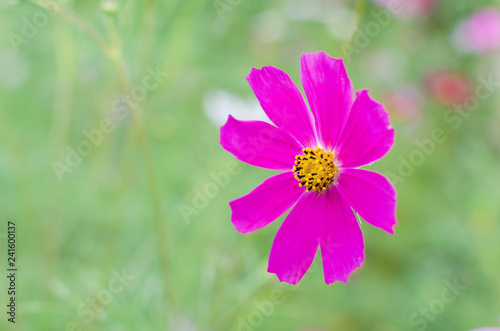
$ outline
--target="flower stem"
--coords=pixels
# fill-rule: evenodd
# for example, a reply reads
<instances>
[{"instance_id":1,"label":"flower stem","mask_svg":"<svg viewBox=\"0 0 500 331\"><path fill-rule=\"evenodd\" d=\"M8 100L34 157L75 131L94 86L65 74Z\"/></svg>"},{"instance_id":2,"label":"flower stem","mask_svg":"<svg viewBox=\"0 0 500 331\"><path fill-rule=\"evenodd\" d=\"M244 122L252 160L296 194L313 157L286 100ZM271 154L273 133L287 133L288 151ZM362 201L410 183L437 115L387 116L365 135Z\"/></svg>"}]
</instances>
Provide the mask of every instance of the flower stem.
<instances>
[{"instance_id":1,"label":"flower stem","mask_svg":"<svg viewBox=\"0 0 500 331\"><path fill-rule=\"evenodd\" d=\"M161 192L159 187L155 170L153 156L145 128L144 120L141 112L139 106L131 107L130 108L130 116L134 132L142 151L146 169L147 179L153 206L155 225L156 244L160 262L161 271L163 276L165 293L162 297L166 313L167 323L168 323L170 313L174 312L174 289L170 275L170 263L168 241L168 233L161 201ZM91 24L69 8L63 5L55 7L48 6L43 2L35 0L29 0L33 3L45 9L58 14L74 24L96 42L113 66L117 74L120 87L123 93L127 94L131 93L132 85L123 57L122 44L114 20L111 16L106 15L105 22L110 41L108 42L102 33Z\"/></svg>"},{"instance_id":2,"label":"flower stem","mask_svg":"<svg viewBox=\"0 0 500 331\"><path fill-rule=\"evenodd\" d=\"M169 260L168 234L161 201L161 194L157 179L152 152L146 132L143 116L138 105L135 107L130 107L130 113L132 125L137 139L142 151L146 167L146 171L150 192L152 198L156 232L156 242L163 276L165 277L165 289L164 302L168 317L168 312L173 312L173 300L174 302L172 281L169 274L170 266ZM131 81L124 62L122 47L119 35L117 31L115 22L112 17L107 16L105 20L107 30L111 41L108 56L113 65L118 77L123 93L127 94L131 92L132 86ZM171 300L169 309L167 297Z\"/></svg>"},{"instance_id":3,"label":"flower stem","mask_svg":"<svg viewBox=\"0 0 500 331\"><path fill-rule=\"evenodd\" d=\"M66 19L74 24L92 38L101 49L105 52L107 51L107 44L106 40L100 31L87 21L80 16L75 12L61 3L56 6L50 6L46 3L42 1L36 0L29 0L33 3L40 7L66 18Z\"/></svg>"},{"instance_id":4,"label":"flower stem","mask_svg":"<svg viewBox=\"0 0 500 331\"><path fill-rule=\"evenodd\" d=\"M354 9L356 14L358 18L358 22L356 28L356 29L352 35L347 45L347 47L344 51L344 54L349 54L350 49L352 46L355 37L359 29L359 27L362 21L365 9L366 4L366 0L357 0Z\"/></svg>"}]
</instances>

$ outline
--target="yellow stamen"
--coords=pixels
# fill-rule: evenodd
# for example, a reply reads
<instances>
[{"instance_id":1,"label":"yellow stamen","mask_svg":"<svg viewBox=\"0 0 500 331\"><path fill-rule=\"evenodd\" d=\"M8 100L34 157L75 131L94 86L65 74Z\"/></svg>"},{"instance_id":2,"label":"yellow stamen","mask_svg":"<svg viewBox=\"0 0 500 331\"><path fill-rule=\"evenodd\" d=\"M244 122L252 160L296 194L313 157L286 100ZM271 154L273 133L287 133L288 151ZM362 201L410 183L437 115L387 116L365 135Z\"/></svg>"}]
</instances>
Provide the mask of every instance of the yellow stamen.
<instances>
[{"instance_id":1,"label":"yellow stamen","mask_svg":"<svg viewBox=\"0 0 500 331\"><path fill-rule=\"evenodd\" d=\"M308 192L312 190L314 191L321 192L325 190L335 180L335 175L338 170L333 161L334 157L333 153L329 151L325 152L322 148L318 147L314 151L310 148L306 148L301 151L305 154L295 156L295 164L293 167L294 176L299 182L299 186L306 186Z\"/></svg>"}]
</instances>

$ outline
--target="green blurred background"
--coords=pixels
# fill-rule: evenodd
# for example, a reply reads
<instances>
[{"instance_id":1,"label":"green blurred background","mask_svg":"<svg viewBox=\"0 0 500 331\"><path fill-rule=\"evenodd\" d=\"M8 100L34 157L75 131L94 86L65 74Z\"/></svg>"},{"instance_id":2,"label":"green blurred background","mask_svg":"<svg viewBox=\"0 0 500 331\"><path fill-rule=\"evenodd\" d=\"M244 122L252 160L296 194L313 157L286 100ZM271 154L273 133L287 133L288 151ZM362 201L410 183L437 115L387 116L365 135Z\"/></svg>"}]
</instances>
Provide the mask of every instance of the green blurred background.
<instances>
[{"instance_id":1,"label":"green blurred background","mask_svg":"<svg viewBox=\"0 0 500 331\"><path fill-rule=\"evenodd\" d=\"M441 0L425 13L398 16L391 14L386 24L366 34L382 7L369 1L236 1L153 0L52 2L0 1L0 262L1 330L364 330L385 331L408 330L464 330L497 324L500 313L500 166L500 93L494 89L471 111L457 113L453 106L460 103L490 76L500 82L499 54L476 55L457 51L451 37L456 24L483 6L498 6L498 1ZM230 112L240 119L263 118L245 77L253 67L272 65L285 70L299 86L300 54L322 50L335 57L346 57L346 67L356 90L366 88L389 109L397 137L395 147L384 159L369 167L391 177L398 191L398 225L393 237L362 222L366 246L366 263L352 275L348 284L324 285L320 256L297 287L280 283L275 275L266 273L268 254L283 217L264 229L248 235L237 234L231 223L228 202L250 191L273 172L238 163L219 146L219 127ZM7 220L16 222L17 248L17 323L7 322ZM77 147L93 149L67 169L59 167ZM466 286L445 303L441 296L449 281ZM153 88L143 88L145 76L159 69L160 82ZM104 120L109 130L92 136L100 143L91 144L85 133L100 129ZM428 143L436 129L446 136L444 141ZM135 107L126 107L122 95L133 95Z\"/></svg>"}]
</instances>

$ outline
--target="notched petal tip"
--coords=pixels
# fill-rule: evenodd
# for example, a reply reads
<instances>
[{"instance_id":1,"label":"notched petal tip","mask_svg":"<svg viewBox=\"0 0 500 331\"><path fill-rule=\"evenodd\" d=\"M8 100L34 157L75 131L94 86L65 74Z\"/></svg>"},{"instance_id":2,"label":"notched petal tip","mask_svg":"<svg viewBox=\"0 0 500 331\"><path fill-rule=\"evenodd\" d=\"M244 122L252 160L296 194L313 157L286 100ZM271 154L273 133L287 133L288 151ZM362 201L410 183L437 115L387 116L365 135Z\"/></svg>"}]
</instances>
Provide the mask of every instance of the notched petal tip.
<instances>
[{"instance_id":1,"label":"notched petal tip","mask_svg":"<svg viewBox=\"0 0 500 331\"><path fill-rule=\"evenodd\" d=\"M227 119L225 123L220 127L219 134L219 144L225 149L227 149L223 146L226 145L223 143L227 140L228 130L228 129L236 120L233 116L229 114Z\"/></svg>"},{"instance_id":2,"label":"notched petal tip","mask_svg":"<svg viewBox=\"0 0 500 331\"><path fill-rule=\"evenodd\" d=\"M250 72L246 77L246 79L249 83L251 81L254 76L259 74L263 68L261 69L257 69L259 68L252 67L251 71Z\"/></svg>"},{"instance_id":3,"label":"notched petal tip","mask_svg":"<svg viewBox=\"0 0 500 331\"><path fill-rule=\"evenodd\" d=\"M259 229L255 228L251 228L250 220L244 219L236 215L237 211L237 207L236 207L234 202L242 198L238 199L236 199L229 202L229 205L231 209L231 222L235 230L239 233L244 234L248 234L254 232Z\"/></svg>"},{"instance_id":4,"label":"notched petal tip","mask_svg":"<svg viewBox=\"0 0 500 331\"><path fill-rule=\"evenodd\" d=\"M382 229L382 230L391 235L394 235L395 233L395 226L397 226L397 222L395 222L391 227L384 229Z\"/></svg>"},{"instance_id":5,"label":"notched petal tip","mask_svg":"<svg viewBox=\"0 0 500 331\"><path fill-rule=\"evenodd\" d=\"M362 256L359 257L357 262L353 265L349 266L348 270L344 270L344 274L332 273L326 273L324 274L325 284L330 285L336 282L340 282L344 284L345 286L355 271L359 269L363 266L365 259L364 248L363 246Z\"/></svg>"},{"instance_id":6,"label":"notched petal tip","mask_svg":"<svg viewBox=\"0 0 500 331\"><path fill-rule=\"evenodd\" d=\"M250 72L246 77L247 81L250 83L256 79L262 79L265 78L260 76L263 74L267 74L274 70L278 71L282 71L278 68L273 66L264 66L259 69L259 68L252 67L251 71Z\"/></svg>"},{"instance_id":7,"label":"notched petal tip","mask_svg":"<svg viewBox=\"0 0 500 331\"><path fill-rule=\"evenodd\" d=\"M375 99L371 97L370 92L372 91L369 89L363 89L356 92L356 94L357 98L359 96L367 97L367 101L368 100L376 105L389 117L390 117L390 113L388 112L383 104Z\"/></svg>"},{"instance_id":8,"label":"notched petal tip","mask_svg":"<svg viewBox=\"0 0 500 331\"><path fill-rule=\"evenodd\" d=\"M356 92L356 97L364 96L368 96L370 91L369 89L362 89L357 91Z\"/></svg>"},{"instance_id":9,"label":"notched petal tip","mask_svg":"<svg viewBox=\"0 0 500 331\"><path fill-rule=\"evenodd\" d=\"M362 263L356 267L348 273L343 276L339 277L335 279L325 280L325 284L328 285L330 285L339 282L346 286L349 281L349 280L353 274L357 269L361 268L363 263Z\"/></svg>"},{"instance_id":10,"label":"notched petal tip","mask_svg":"<svg viewBox=\"0 0 500 331\"><path fill-rule=\"evenodd\" d=\"M380 102L371 97L370 92L372 91L369 89L361 89L356 92L356 98L360 98L358 97L365 98L363 99L365 103L371 103L376 106L386 114L387 114L388 118L390 117L390 113L386 110L384 105Z\"/></svg>"},{"instance_id":11,"label":"notched petal tip","mask_svg":"<svg viewBox=\"0 0 500 331\"><path fill-rule=\"evenodd\" d=\"M229 205L231 209L231 222L235 230L239 233L243 234L247 234L252 232L254 232L250 230L248 226L244 225L247 224L246 220L243 220L235 215L236 211L236 208L234 204L237 199L236 199L229 202Z\"/></svg>"},{"instance_id":12,"label":"notched petal tip","mask_svg":"<svg viewBox=\"0 0 500 331\"><path fill-rule=\"evenodd\" d=\"M221 133L223 129L223 128L227 128L227 125L231 123L230 122L236 121L236 119L230 114L229 114L227 119L225 123L220 127Z\"/></svg>"},{"instance_id":13,"label":"notched petal tip","mask_svg":"<svg viewBox=\"0 0 500 331\"><path fill-rule=\"evenodd\" d=\"M296 285L300 282L301 278L295 277L297 278L289 279L285 276L280 276L279 272L277 271L272 271L268 266L267 272L270 273L275 274L278 279L281 283L286 283L292 285Z\"/></svg>"},{"instance_id":14,"label":"notched petal tip","mask_svg":"<svg viewBox=\"0 0 500 331\"><path fill-rule=\"evenodd\" d=\"M301 60L305 60L310 58L321 59L326 59L330 61L340 62L342 65L343 67L344 65L344 59L342 58L335 58L329 55L323 50L322 51L316 52L303 53L301 56Z\"/></svg>"}]
</instances>

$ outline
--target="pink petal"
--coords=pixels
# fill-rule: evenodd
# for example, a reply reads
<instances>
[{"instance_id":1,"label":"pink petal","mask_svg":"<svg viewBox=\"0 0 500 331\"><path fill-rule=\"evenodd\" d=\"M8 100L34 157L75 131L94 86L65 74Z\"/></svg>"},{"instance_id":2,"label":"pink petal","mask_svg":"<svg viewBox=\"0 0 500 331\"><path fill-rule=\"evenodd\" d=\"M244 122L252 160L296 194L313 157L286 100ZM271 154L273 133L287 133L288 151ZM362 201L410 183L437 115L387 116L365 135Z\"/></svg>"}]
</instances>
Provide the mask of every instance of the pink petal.
<instances>
[{"instance_id":1,"label":"pink petal","mask_svg":"<svg viewBox=\"0 0 500 331\"><path fill-rule=\"evenodd\" d=\"M364 244L361 230L352 210L337 191L336 186L322 193L324 197L321 223L319 232L320 236L320 245L322 257L325 281L328 284L338 281L346 283L350 275L354 270L362 265L364 261Z\"/></svg>"},{"instance_id":2,"label":"pink petal","mask_svg":"<svg viewBox=\"0 0 500 331\"><path fill-rule=\"evenodd\" d=\"M318 245L318 221L324 217L322 205L324 204L324 200L319 197L323 196L314 193L308 193L303 195L287 217L280 228L274 240L271 250L268 267L268 272L276 274L280 281L292 284L297 284L311 265L317 251Z\"/></svg>"},{"instance_id":3,"label":"pink petal","mask_svg":"<svg viewBox=\"0 0 500 331\"><path fill-rule=\"evenodd\" d=\"M301 80L310 106L315 119L315 125L317 132L319 141L325 149L332 149L336 146L338 138L341 132L350 110L353 99L353 90L352 85L348 77L342 60L332 58L323 52L303 54L301 58Z\"/></svg>"},{"instance_id":4,"label":"pink petal","mask_svg":"<svg viewBox=\"0 0 500 331\"><path fill-rule=\"evenodd\" d=\"M397 224L395 212L396 208L396 192L394 188L387 178L377 173L371 171L358 169L343 169L338 178L337 186L339 191L349 204L365 221L374 226L378 227L391 234L395 233L393 227Z\"/></svg>"},{"instance_id":5,"label":"pink petal","mask_svg":"<svg viewBox=\"0 0 500 331\"><path fill-rule=\"evenodd\" d=\"M299 198L305 191L305 187L300 187L292 172L281 173L267 179L260 185L248 194L229 203L232 210L232 215L231 220L237 231L243 233L249 233L259 229L267 225L280 216L296 203Z\"/></svg>"},{"instance_id":6,"label":"pink petal","mask_svg":"<svg viewBox=\"0 0 500 331\"><path fill-rule=\"evenodd\" d=\"M296 155L302 154L301 148L293 138L281 130L267 123L259 121L240 121L235 119L230 115L225 125L221 127L220 139L220 143L225 150L233 154L237 159L255 166L277 170L292 170Z\"/></svg>"},{"instance_id":7,"label":"pink petal","mask_svg":"<svg viewBox=\"0 0 500 331\"><path fill-rule=\"evenodd\" d=\"M315 146L316 142L315 133L312 122L312 116L307 107L301 94L295 84L286 73L279 69L271 66L266 66L259 70L254 68L247 77L248 81L263 109L271 121L279 128L293 136L305 147Z\"/></svg>"},{"instance_id":8,"label":"pink petal","mask_svg":"<svg viewBox=\"0 0 500 331\"><path fill-rule=\"evenodd\" d=\"M357 92L357 97L353 105L341 136L337 145L337 157L343 168L353 168L365 165L373 162L384 156L391 148L394 142L394 130L391 125L389 119L389 115L382 105L372 100L368 95L368 90L362 90Z\"/></svg>"}]
</instances>

